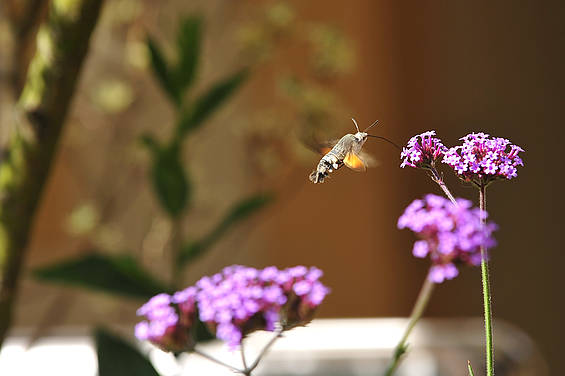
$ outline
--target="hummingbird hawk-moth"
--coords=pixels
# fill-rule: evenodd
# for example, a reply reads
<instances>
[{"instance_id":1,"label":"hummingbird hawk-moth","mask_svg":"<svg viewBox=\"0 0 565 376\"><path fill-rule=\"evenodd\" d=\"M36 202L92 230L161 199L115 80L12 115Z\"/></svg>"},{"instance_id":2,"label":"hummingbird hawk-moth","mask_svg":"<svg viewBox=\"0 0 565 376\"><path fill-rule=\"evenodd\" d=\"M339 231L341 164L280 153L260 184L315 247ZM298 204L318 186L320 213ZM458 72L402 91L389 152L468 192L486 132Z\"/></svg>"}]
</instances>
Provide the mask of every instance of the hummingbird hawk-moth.
<instances>
[{"instance_id":1,"label":"hummingbird hawk-moth","mask_svg":"<svg viewBox=\"0 0 565 376\"><path fill-rule=\"evenodd\" d=\"M338 141L330 142L326 146L331 148L321 159L318 164L316 169L309 176L310 181L314 183L323 183L325 178L332 172L340 168L344 165L355 171L364 171L369 167L375 164L374 158L361 150L368 137L380 138L390 142L388 139L379 136L369 135L367 131L378 123L378 120L361 132L356 121L352 119L355 125L357 132L354 134L347 134L342 137Z\"/></svg>"}]
</instances>

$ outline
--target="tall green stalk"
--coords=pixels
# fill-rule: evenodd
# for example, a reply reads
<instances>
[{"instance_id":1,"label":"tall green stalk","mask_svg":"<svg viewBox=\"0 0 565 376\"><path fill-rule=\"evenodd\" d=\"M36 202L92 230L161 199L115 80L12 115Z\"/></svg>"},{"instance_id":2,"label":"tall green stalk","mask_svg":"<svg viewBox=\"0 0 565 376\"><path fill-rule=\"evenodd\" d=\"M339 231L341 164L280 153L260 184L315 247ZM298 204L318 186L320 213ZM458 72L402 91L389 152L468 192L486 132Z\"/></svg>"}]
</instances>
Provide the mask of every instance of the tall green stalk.
<instances>
[{"instance_id":1,"label":"tall green stalk","mask_svg":"<svg viewBox=\"0 0 565 376\"><path fill-rule=\"evenodd\" d=\"M485 329L486 351L486 366L487 376L494 376L494 353L492 327L492 320L491 301L490 286L488 266L488 260L484 244L480 246L481 253L481 270L483 294L484 316ZM479 201L481 213L486 213L486 186L482 183L479 187ZM481 224L484 226L486 222L486 218L481 215Z\"/></svg>"},{"instance_id":2,"label":"tall green stalk","mask_svg":"<svg viewBox=\"0 0 565 376\"><path fill-rule=\"evenodd\" d=\"M392 376L399 365L402 355L406 352L407 346L406 342L413 329L423 314L426 308L434 288L435 283L430 280L428 275L427 275L412 311L409 322L405 330L403 335L394 350L393 357L385 374L387 376Z\"/></svg>"},{"instance_id":3,"label":"tall green stalk","mask_svg":"<svg viewBox=\"0 0 565 376\"><path fill-rule=\"evenodd\" d=\"M385 374L385 376L392 376L399 365L402 355L406 352L407 348L406 342L411 332L423 314L433 291L435 284L427 277L423 284L411 314L409 323L402 337L394 349L393 357ZM458 203L444 182L441 176L433 165L430 169L432 176L432 180L438 184L446 196L454 205L458 206Z\"/></svg>"}]
</instances>

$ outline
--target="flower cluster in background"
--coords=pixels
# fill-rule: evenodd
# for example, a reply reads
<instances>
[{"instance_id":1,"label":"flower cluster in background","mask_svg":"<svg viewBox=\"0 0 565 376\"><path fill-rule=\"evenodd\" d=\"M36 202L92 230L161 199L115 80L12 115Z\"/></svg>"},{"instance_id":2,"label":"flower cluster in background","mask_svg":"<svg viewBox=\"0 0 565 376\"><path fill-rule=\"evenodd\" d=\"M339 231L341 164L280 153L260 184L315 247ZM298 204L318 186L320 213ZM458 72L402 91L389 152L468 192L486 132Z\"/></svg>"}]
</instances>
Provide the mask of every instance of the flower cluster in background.
<instances>
[{"instance_id":1,"label":"flower cluster in background","mask_svg":"<svg viewBox=\"0 0 565 376\"><path fill-rule=\"evenodd\" d=\"M407 144L408 145L402 149L401 156L402 162L400 166L403 168L407 166L418 168L429 168L434 167L436 161L440 159L448 149L444 146L439 138L435 138L435 131L428 131L411 138Z\"/></svg>"},{"instance_id":2,"label":"flower cluster in background","mask_svg":"<svg viewBox=\"0 0 565 376\"><path fill-rule=\"evenodd\" d=\"M491 222L481 225L481 215L486 217L486 212L481 213L480 209L474 208L469 200L457 199L458 206L443 197L430 194L421 199L415 200L407 208L397 222L400 229L407 228L413 231L421 240L414 242L413 253L415 257L424 258L429 255L432 265L428 276L433 282L440 283L447 279L454 279L458 274L457 264L479 265L481 261L480 246L483 245L487 249L493 247L496 243L492 235L497 226Z\"/></svg>"},{"instance_id":3,"label":"flower cluster in background","mask_svg":"<svg viewBox=\"0 0 565 376\"><path fill-rule=\"evenodd\" d=\"M135 336L141 340L148 340L156 345L165 351L174 351L176 352L188 349L192 346L192 338L190 331L195 319L196 308L194 302L195 294L188 295L186 290L171 296L165 293L159 294L153 297L136 311L138 316L144 316L147 320L137 324L135 328ZM179 299L179 294L182 295L182 304L174 305Z\"/></svg>"},{"instance_id":4,"label":"flower cluster in background","mask_svg":"<svg viewBox=\"0 0 565 376\"><path fill-rule=\"evenodd\" d=\"M523 166L523 162L517 153L525 151L518 146L512 144L508 139L492 137L484 133L471 133L462 138L463 144L459 146L452 147L446 152L442 162L447 164L452 167L458 176L467 181L472 181L478 184L486 184L495 179L500 178L511 179L517 176L517 166Z\"/></svg>"},{"instance_id":5,"label":"flower cluster in background","mask_svg":"<svg viewBox=\"0 0 565 376\"><path fill-rule=\"evenodd\" d=\"M224 268L221 272L209 277L203 277L196 284L171 296L167 294L159 294L150 300L137 311L138 315L145 316L148 320L137 324L135 332L138 339L150 341L165 350L191 349L191 329L198 309L199 317L218 338L226 342L232 350L239 345L244 336L256 330L274 331L278 323L283 331L299 325L304 325L312 319L315 311L330 290L319 281L323 273L319 268L299 266L281 270L273 266L259 270L254 268L235 265Z\"/></svg>"}]
</instances>

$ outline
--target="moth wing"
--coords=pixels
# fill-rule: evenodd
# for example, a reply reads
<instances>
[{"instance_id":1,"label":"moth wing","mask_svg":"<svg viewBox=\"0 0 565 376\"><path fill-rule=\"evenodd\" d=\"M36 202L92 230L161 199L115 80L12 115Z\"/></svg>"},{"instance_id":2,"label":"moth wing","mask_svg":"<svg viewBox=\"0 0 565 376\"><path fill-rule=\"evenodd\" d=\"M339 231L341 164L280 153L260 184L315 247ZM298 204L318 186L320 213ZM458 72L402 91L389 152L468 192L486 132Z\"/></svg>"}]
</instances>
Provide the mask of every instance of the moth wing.
<instances>
[{"instance_id":1,"label":"moth wing","mask_svg":"<svg viewBox=\"0 0 565 376\"><path fill-rule=\"evenodd\" d=\"M316 151L320 154L323 155L327 154L337 143L340 140L328 140L330 141L319 142L317 143L315 148L313 149Z\"/></svg>"},{"instance_id":2,"label":"moth wing","mask_svg":"<svg viewBox=\"0 0 565 376\"><path fill-rule=\"evenodd\" d=\"M366 167L374 167L379 165L379 162L370 154L364 151L361 151L359 154L359 158L365 162Z\"/></svg>"},{"instance_id":3,"label":"moth wing","mask_svg":"<svg viewBox=\"0 0 565 376\"><path fill-rule=\"evenodd\" d=\"M337 143L339 140L320 141L313 137L303 137L302 142L307 148L313 151L318 154L323 155L327 154Z\"/></svg>"},{"instance_id":4,"label":"moth wing","mask_svg":"<svg viewBox=\"0 0 565 376\"><path fill-rule=\"evenodd\" d=\"M362 172L366 171L366 167L367 167L365 162L360 155L358 155L350 151L346 155L346 156L343 161L346 166L351 169L355 171Z\"/></svg>"}]
</instances>

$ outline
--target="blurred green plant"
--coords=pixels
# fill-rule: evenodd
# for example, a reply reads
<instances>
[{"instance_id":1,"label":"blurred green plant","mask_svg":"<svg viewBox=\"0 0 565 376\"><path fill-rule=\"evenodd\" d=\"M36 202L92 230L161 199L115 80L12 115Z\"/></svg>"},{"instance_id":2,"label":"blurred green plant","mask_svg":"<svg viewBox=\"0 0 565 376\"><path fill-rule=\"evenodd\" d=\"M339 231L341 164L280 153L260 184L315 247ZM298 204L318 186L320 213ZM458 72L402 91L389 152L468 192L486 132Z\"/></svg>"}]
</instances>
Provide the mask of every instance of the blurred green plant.
<instances>
[{"instance_id":1,"label":"blurred green plant","mask_svg":"<svg viewBox=\"0 0 565 376\"><path fill-rule=\"evenodd\" d=\"M247 121L243 134L247 138L249 163L260 177L280 179L294 167L293 162L303 162L312 163L312 150L308 150L308 146L322 140L335 137L340 133L332 134L335 129L342 127L340 119L348 118L347 110L340 101L338 91L335 84L342 79L355 67L355 51L354 44L346 34L338 28L324 23L305 22L298 17L291 3L287 1L267 1L260 7L253 5L247 13L252 14L251 19L240 26L235 34L242 58L247 60L252 65L269 65L268 79L262 78L263 82L271 78L276 106L264 105L251 114L251 121ZM283 59L293 63L298 57L301 63L298 68L292 64L270 64L274 60L279 61ZM304 47L297 57L296 46Z\"/></svg>"},{"instance_id":2,"label":"blurred green plant","mask_svg":"<svg viewBox=\"0 0 565 376\"><path fill-rule=\"evenodd\" d=\"M235 225L257 212L272 200L272 195L261 193L244 198L233 206L212 230L198 239L187 241L181 237L181 219L189 210L192 197L192 181L181 159L185 139L199 128L233 96L249 76L247 69L240 70L218 81L202 94L191 100L186 98L196 79L202 35L202 20L198 17L189 17L182 20L177 35L177 58L175 63L166 60L157 42L149 36L146 43L149 51L152 73L175 108L177 121L170 138L164 142L159 142L150 134L141 135L141 142L149 152L151 163L149 175L157 201L170 220L172 228L170 247L172 263L171 268L172 280L168 283L159 281L131 256L113 256L100 252L90 252L78 258L35 269L33 275L40 280L95 290L118 296L127 296L144 300L161 292L172 292L182 288L181 274L191 263L208 251ZM100 376L121 375L157 375L150 362L133 347L118 337L102 329L97 329L94 333L98 355ZM82 208L70 218L75 231L90 231L97 221L97 215L87 208ZM211 335L203 325L199 325L198 340L212 339Z\"/></svg>"},{"instance_id":3,"label":"blurred green plant","mask_svg":"<svg viewBox=\"0 0 565 376\"><path fill-rule=\"evenodd\" d=\"M170 292L170 287L165 283L158 281L133 258L128 255L121 255L115 256L98 254L94 252L81 257L37 269L33 273L37 279L70 285L80 286L92 290L101 291L115 295L126 296L141 299L147 299L161 292Z\"/></svg>"},{"instance_id":4,"label":"blurred green plant","mask_svg":"<svg viewBox=\"0 0 565 376\"><path fill-rule=\"evenodd\" d=\"M253 196L242 200L234 206L220 222L207 234L197 241L189 242L183 247L178 255L177 260L178 264L182 266L193 261L208 250L234 225L242 219L250 215L268 203L273 197L268 194L262 194Z\"/></svg>"},{"instance_id":5,"label":"blurred green plant","mask_svg":"<svg viewBox=\"0 0 565 376\"><path fill-rule=\"evenodd\" d=\"M316 24L311 26L308 32L308 37L312 47L313 51L310 61L313 72L322 78L330 78L337 75L349 72L354 63L354 49L350 40L339 30L333 27L321 24Z\"/></svg>"},{"instance_id":6,"label":"blurred green plant","mask_svg":"<svg viewBox=\"0 0 565 376\"><path fill-rule=\"evenodd\" d=\"M45 1L40 0L26 1L10 2L9 22L14 31L15 43L13 51L13 66L11 70L14 99L18 98L13 110L16 115L10 120L9 135L3 145L0 160L0 347L3 342L11 325L21 272L24 264L36 212L57 151L81 69L87 53L90 39L103 5L103 0Z\"/></svg>"},{"instance_id":7,"label":"blurred green plant","mask_svg":"<svg viewBox=\"0 0 565 376\"><path fill-rule=\"evenodd\" d=\"M101 376L121 376L125 375L146 376L159 376L149 360L132 345L118 336L104 329L99 328L94 331L95 344L97 353L98 363L98 374Z\"/></svg>"}]
</instances>

